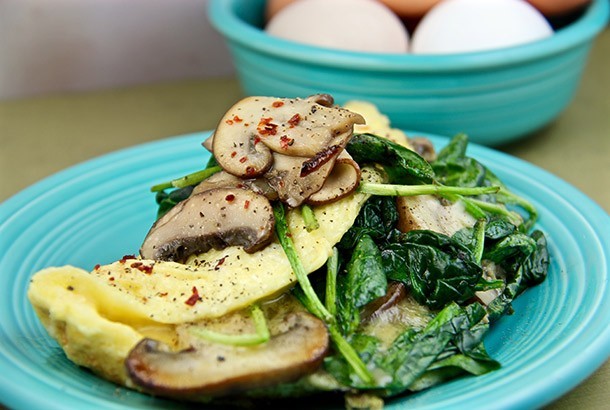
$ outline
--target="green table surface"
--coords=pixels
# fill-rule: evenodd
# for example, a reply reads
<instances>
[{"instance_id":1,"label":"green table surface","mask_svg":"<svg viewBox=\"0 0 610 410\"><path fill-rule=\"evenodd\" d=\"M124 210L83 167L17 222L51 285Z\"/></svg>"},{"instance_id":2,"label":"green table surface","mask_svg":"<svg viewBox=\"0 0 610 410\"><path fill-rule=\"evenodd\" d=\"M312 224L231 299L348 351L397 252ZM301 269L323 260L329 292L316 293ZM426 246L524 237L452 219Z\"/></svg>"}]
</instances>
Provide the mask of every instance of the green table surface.
<instances>
[{"instance_id":1,"label":"green table surface","mask_svg":"<svg viewBox=\"0 0 610 410\"><path fill-rule=\"evenodd\" d=\"M97 156L122 148L171 136L212 129L223 113L242 96L237 81L232 77L167 83L82 93L74 93L0 102L0 202L43 178L67 167ZM574 100L564 113L551 124L527 138L498 148L502 151L526 160L558 176L575 186L595 201L608 213L610 206L610 29L606 29L595 43L583 78ZM548 409L609 409L610 397L610 361L606 363L578 387L550 405Z\"/></svg>"}]
</instances>

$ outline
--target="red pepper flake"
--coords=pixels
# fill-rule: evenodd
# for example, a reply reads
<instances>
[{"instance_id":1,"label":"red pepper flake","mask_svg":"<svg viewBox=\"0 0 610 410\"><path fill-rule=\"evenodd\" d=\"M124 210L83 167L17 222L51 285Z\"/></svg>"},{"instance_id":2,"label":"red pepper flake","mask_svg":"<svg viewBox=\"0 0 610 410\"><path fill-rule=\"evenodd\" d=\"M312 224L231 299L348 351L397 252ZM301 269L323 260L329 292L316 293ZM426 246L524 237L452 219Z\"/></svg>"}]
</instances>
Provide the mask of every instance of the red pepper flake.
<instances>
[{"instance_id":1,"label":"red pepper flake","mask_svg":"<svg viewBox=\"0 0 610 410\"><path fill-rule=\"evenodd\" d=\"M162 293L161 293L156 294L160 297L164 297L168 295L168 292L164 292Z\"/></svg>"},{"instance_id":2,"label":"red pepper flake","mask_svg":"<svg viewBox=\"0 0 610 410\"><path fill-rule=\"evenodd\" d=\"M144 263L140 262L135 262L131 264L130 267L137 269L142 272L148 274L152 274L153 267L148 265L144 265Z\"/></svg>"},{"instance_id":3,"label":"red pepper flake","mask_svg":"<svg viewBox=\"0 0 610 410\"><path fill-rule=\"evenodd\" d=\"M94 270L99 270L101 266L100 264L96 264L94 267Z\"/></svg>"},{"instance_id":4,"label":"red pepper flake","mask_svg":"<svg viewBox=\"0 0 610 410\"><path fill-rule=\"evenodd\" d=\"M288 149L288 147L293 145L294 143L294 139L290 138L285 135L284 135L280 137L280 145L282 149Z\"/></svg>"},{"instance_id":5,"label":"red pepper flake","mask_svg":"<svg viewBox=\"0 0 610 410\"><path fill-rule=\"evenodd\" d=\"M276 101L272 103L272 107L277 108L278 108L284 105L284 102L280 101Z\"/></svg>"},{"instance_id":6,"label":"red pepper flake","mask_svg":"<svg viewBox=\"0 0 610 410\"><path fill-rule=\"evenodd\" d=\"M113 281L116 279L114 277L110 277L109 280L109 281Z\"/></svg>"},{"instance_id":7,"label":"red pepper flake","mask_svg":"<svg viewBox=\"0 0 610 410\"><path fill-rule=\"evenodd\" d=\"M127 261L126 260L132 259L136 259L134 255L125 255L118 261L122 264L123 264Z\"/></svg>"},{"instance_id":8,"label":"red pepper flake","mask_svg":"<svg viewBox=\"0 0 610 410\"><path fill-rule=\"evenodd\" d=\"M194 306L197 302L201 300L200 296L199 296L197 288L194 285L192 289L192 294L184 303L190 306Z\"/></svg>"},{"instance_id":9,"label":"red pepper flake","mask_svg":"<svg viewBox=\"0 0 610 410\"><path fill-rule=\"evenodd\" d=\"M244 123L244 126L247 127L251 124L248 123Z\"/></svg>"},{"instance_id":10,"label":"red pepper flake","mask_svg":"<svg viewBox=\"0 0 610 410\"><path fill-rule=\"evenodd\" d=\"M246 177L247 176L252 177L256 176L257 173L254 167L252 166L247 166L245 170Z\"/></svg>"},{"instance_id":11,"label":"red pepper flake","mask_svg":"<svg viewBox=\"0 0 610 410\"><path fill-rule=\"evenodd\" d=\"M229 202L231 202L235 199L235 195L231 194L227 194L229 195L226 195L225 200Z\"/></svg>"},{"instance_id":12,"label":"red pepper flake","mask_svg":"<svg viewBox=\"0 0 610 410\"><path fill-rule=\"evenodd\" d=\"M243 121L243 119L242 119L236 115L233 117L233 121L238 123Z\"/></svg>"},{"instance_id":13,"label":"red pepper flake","mask_svg":"<svg viewBox=\"0 0 610 410\"><path fill-rule=\"evenodd\" d=\"M234 151L230 154L231 158L233 158L238 154L236 153L238 152Z\"/></svg>"},{"instance_id":14,"label":"red pepper flake","mask_svg":"<svg viewBox=\"0 0 610 410\"><path fill-rule=\"evenodd\" d=\"M234 122L232 121L234 120L228 119L224 122L228 125L233 125Z\"/></svg>"},{"instance_id":15,"label":"red pepper flake","mask_svg":"<svg viewBox=\"0 0 610 410\"><path fill-rule=\"evenodd\" d=\"M266 117L268 118L261 118L261 119L258 125L257 130L258 131L260 135L264 136L269 135L276 135L278 125L276 124L271 123L272 119L271 117Z\"/></svg>"},{"instance_id":16,"label":"red pepper flake","mask_svg":"<svg viewBox=\"0 0 610 410\"><path fill-rule=\"evenodd\" d=\"M218 260L218 261L215 267L214 266L214 270L218 270L220 269L219 267L225 262L226 258L226 256L225 256Z\"/></svg>"},{"instance_id":17,"label":"red pepper flake","mask_svg":"<svg viewBox=\"0 0 610 410\"><path fill-rule=\"evenodd\" d=\"M248 209L250 205L250 201L249 200L245 200L244 205L244 209Z\"/></svg>"},{"instance_id":18,"label":"red pepper flake","mask_svg":"<svg viewBox=\"0 0 610 410\"><path fill-rule=\"evenodd\" d=\"M299 113L295 114L288 120L288 123L290 126L292 128L296 126L300 123L301 119L301 117Z\"/></svg>"},{"instance_id":19,"label":"red pepper flake","mask_svg":"<svg viewBox=\"0 0 610 410\"><path fill-rule=\"evenodd\" d=\"M247 161L247 157L245 156L244 156L240 158L239 161L241 163L245 163Z\"/></svg>"},{"instance_id":20,"label":"red pepper flake","mask_svg":"<svg viewBox=\"0 0 610 410\"><path fill-rule=\"evenodd\" d=\"M256 136L253 141L253 144L256 145L260 142L261 142L261 138L257 136Z\"/></svg>"}]
</instances>

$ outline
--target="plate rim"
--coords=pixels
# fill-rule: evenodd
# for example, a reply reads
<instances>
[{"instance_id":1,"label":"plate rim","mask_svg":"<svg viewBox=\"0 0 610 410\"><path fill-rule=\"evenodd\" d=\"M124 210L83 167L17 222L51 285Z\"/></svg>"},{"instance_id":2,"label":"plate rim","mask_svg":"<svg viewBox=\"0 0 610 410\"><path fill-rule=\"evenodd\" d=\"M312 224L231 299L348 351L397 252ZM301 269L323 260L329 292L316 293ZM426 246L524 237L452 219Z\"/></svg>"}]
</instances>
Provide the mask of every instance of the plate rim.
<instances>
[{"instance_id":1,"label":"plate rim","mask_svg":"<svg viewBox=\"0 0 610 410\"><path fill-rule=\"evenodd\" d=\"M109 163L136 153L140 154L173 146L202 140L212 131L203 131L173 136L120 149L81 162L54 173L29 186L0 204L0 231L9 222L14 212L35 195L46 192L48 188L70 179L70 175L76 172L91 169L101 164ZM584 349L585 355L578 360L572 360L561 368L563 372L570 371L571 377L562 378L560 388L555 384L548 383L539 385L536 391L544 393L544 399L533 400L534 396L529 393L518 399L504 401L505 408L527 404L544 405L567 393L604 364L610 356L610 319L606 319L606 328L600 329L595 341ZM569 192L571 197L569 202L575 210L579 211L594 229L605 253L603 255L607 260L610 249L610 234L601 230L593 221L609 223L610 218L600 205L588 197L578 189L560 178L537 166L526 161L497 150L474 143L470 143L468 149L469 154L476 158L482 153L485 161L492 161L494 156L515 163L517 167L558 184L557 189ZM22 391L29 392L25 386L15 386L11 382L10 371L0 373L0 392L9 405L26 407L36 403L24 401ZM449 141L448 137L421 132L406 130L407 135L429 136L437 148ZM387 406L400 405L400 400ZM4 258L0 257L0 266ZM0 360L4 358L0 353ZM24 396L31 397L31 393ZM610 317L610 313L605 315Z\"/></svg>"}]
</instances>

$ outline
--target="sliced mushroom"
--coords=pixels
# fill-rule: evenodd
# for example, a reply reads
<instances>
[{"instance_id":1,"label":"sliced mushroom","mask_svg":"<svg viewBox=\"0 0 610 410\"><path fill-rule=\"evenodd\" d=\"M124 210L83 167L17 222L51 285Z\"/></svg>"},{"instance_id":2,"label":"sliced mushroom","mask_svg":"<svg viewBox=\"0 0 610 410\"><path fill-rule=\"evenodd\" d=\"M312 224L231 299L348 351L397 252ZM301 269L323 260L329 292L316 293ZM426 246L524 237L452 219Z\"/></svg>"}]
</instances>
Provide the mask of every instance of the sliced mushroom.
<instances>
[{"instance_id":1,"label":"sliced mushroom","mask_svg":"<svg viewBox=\"0 0 610 410\"><path fill-rule=\"evenodd\" d=\"M385 295L374 300L365 306L361 315L362 322L366 322L377 317L390 309L406 298L407 292L405 285L402 282L392 281L388 283L387 291Z\"/></svg>"},{"instance_id":2,"label":"sliced mushroom","mask_svg":"<svg viewBox=\"0 0 610 410\"><path fill-rule=\"evenodd\" d=\"M333 155L315 169L307 174L302 176L302 170L305 164L307 164L312 158L295 157L274 153L274 167L265 176L269 183L276 191L280 200L292 207L296 207L302 204L309 196L322 188L335 163L338 153Z\"/></svg>"},{"instance_id":3,"label":"sliced mushroom","mask_svg":"<svg viewBox=\"0 0 610 410\"><path fill-rule=\"evenodd\" d=\"M329 94L323 93L325 94L315 94L308 97L307 96L307 100L312 101L323 106L328 107L332 107L334 104L334 98Z\"/></svg>"},{"instance_id":4,"label":"sliced mushroom","mask_svg":"<svg viewBox=\"0 0 610 410\"><path fill-rule=\"evenodd\" d=\"M325 181L321 189L309 196L306 200L307 203L313 205L319 205L331 203L345 197L355 191L360 182L361 175L360 168L357 164L346 151L342 151L338 157L330 174Z\"/></svg>"},{"instance_id":5,"label":"sliced mushroom","mask_svg":"<svg viewBox=\"0 0 610 410\"><path fill-rule=\"evenodd\" d=\"M436 159L436 154L435 149L432 143L428 138L422 137L416 137L412 138L409 138L409 141L412 146L414 151L424 158L426 161L431 162Z\"/></svg>"},{"instance_id":6,"label":"sliced mushroom","mask_svg":"<svg viewBox=\"0 0 610 410\"><path fill-rule=\"evenodd\" d=\"M270 149L264 144L260 144L260 138L256 131L255 121L260 121L260 107L257 102L259 97L250 97L240 101L227 111L219 123L212 137L211 150L220 166L226 171L236 176L244 178L253 178L263 174L272 166L272 157Z\"/></svg>"},{"instance_id":7,"label":"sliced mushroom","mask_svg":"<svg viewBox=\"0 0 610 410\"><path fill-rule=\"evenodd\" d=\"M262 156L269 160L266 149L279 153L292 156L310 157L331 145L345 145L345 139L351 136L354 124L365 123L362 116L342 108L327 105L333 100L330 96L319 95L304 99L296 99L265 97L249 97L240 101L227 112L219 124L213 136L212 149L220 165L229 172L238 176L254 177L263 173L263 168L249 162L255 162ZM246 166L254 166L256 170L250 170L248 175L245 171Z\"/></svg>"},{"instance_id":8,"label":"sliced mushroom","mask_svg":"<svg viewBox=\"0 0 610 410\"><path fill-rule=\"evenodd\" d=\"M168 260L184 262L188 256L205 252L211 248L220 249L229 246L243 246L245 251L251 253L263 248L272 240L275 222L271 205L265 197L250 190L235 188L217 188L202 192L179 203L153 225L140 249L140 253L145 259Z\"/></svg>"},{"instance_id":9,"label":"sliced mushroom","mask_svg":"<svg viewBox=\"0 0 610 410\"><path fill-rule=\"evenodd\" d=\"M187 398L193 396L221 396L238 393L252 389L271 386L284 382L290 382L315 371L320 365L327 352L329 345L328 333L324 323L307 312L289 313L275 329L270 326L271 338L268 342L255 346L242 347L210 344L205 347L191 348L177 352L171 352L168 347L154 340L144 339L132 350L126 360L126 365L129 376L134 383L152 394L180 398Z\"/></svg>"},{"instance_id":10,"label":"sliced mushroom","mask_svg":"<svg viewBox=\"0 0 610 410\"><path fill-rule=\"evenodd\" d=\"M212 189L221 188L238 188L243 186L243 179L237 177L225 171L221 171L212 175L194 187L191 196L193 196Z\"/></svg>"},{"instance_id":11,"label":"sliced mushroom","mask_svg":"<svg viewBox=\"0 0 610 410\"><path fill-rule=\"evenodd\" d=\"M203 181L194 188L191 194L191 196L198 194L211 189L232 187L235 188L248 188L255 192L264 196L271 201L278 199L278 194L269 184L267 180L263 178L247 179L239 178L224 171L220 171Z\"/></svg>"},{"instance_id":12,"label":"sliced mushroom","mask_svg":"<svg viewBox=\"0 0 610 410\"><path fill-rule=\"evenodd\" d=\"M460 229L467 227L472 227L476 221L471 215L466 212L462 203L458 202L450 204L446 204L440 201L437 197L430 195L418 195L420 196L400 197L397 198L397 207L399 216L398 229L404 232L420 229L424 229L433 231L451 236Z\"/></svg>"},{"instance_id":13,"label":"sliced mushroom","mask_svg":"<svg viewBox=\"0 0 610 410\"><path fill-rule=\"evenodd\" d=\"M202 142L202 146L211 153L213 153L213 134L212 134Z\"/></svg>"}]
</instances>

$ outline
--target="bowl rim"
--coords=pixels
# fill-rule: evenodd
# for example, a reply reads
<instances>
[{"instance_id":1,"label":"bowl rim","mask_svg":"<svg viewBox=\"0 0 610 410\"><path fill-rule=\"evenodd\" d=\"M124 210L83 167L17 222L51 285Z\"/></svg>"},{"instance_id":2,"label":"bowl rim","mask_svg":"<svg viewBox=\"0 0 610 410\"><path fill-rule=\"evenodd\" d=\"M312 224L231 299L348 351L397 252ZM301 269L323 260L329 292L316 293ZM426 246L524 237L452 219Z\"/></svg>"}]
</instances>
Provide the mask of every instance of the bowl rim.
<instances>
[{"instance_id":1,"label":"bowl rim","mask_svg":"<svg viewBox=\"0 0 610 410\"><path fill-rule=\"evenodd\" d=\"M432 55L397 54L357 52L318 47L295 42L268 35L264 31L246 23L235 15L234 9L241 0L209 0L209 19L213 26L230 42L255 50L260 53L311 65L329 66L357 71L406 72L449 72L463 70L483 69L509 65L514 65L546 58L581 45L591 40L605 27L610 15L610 3L606 0L593 0L579 19L556 32L550 37L526 44L494 50L454 54Z\"/></svg>"}]
</instances>

